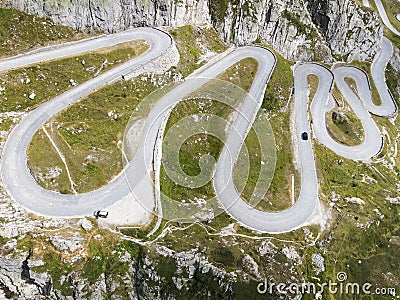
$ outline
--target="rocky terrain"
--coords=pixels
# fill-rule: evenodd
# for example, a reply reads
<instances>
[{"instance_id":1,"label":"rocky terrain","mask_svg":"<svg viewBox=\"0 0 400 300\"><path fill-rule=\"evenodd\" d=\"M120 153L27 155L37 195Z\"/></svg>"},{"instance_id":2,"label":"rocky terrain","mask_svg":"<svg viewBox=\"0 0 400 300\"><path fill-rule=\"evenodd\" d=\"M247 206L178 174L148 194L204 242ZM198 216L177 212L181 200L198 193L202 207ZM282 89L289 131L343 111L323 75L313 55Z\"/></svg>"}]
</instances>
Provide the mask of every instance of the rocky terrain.
<instances>
[{"instance_id":1,"label":"rocky terrain","mask_svg":"<svg viewBox=\"0 0 400 300\"><path fill-rule=\"evenodd\" d=\"M256 299L257 283L266 278L274 278L279 282L301 282L308 280L324 282L335 277L338 271L344 271L357 282L376 280L384 287L400 286L399 265L396 259L400 245L400 229L393 220L398 220L399 198L377 199L371 204L369 198L350 198L327 192L322 196L332 217L325 231L312 226L284 235L275 236L259 235L241 228L230 220L220 219L186 228L181 224L173 224L164 231L156 241L134 243L135 239L101 228L93 218L68 220L46 219L32 215L10 199L0 184L0 299L229 299ZM294 1L270 0L249 1L139 0L90 0L85 2L73 0L0 0L0 5L16 7L27 12L52 18L55 22L68 25L80 30L113 32L136 26L178 26L186 24L211 25L225 41L242 45L254 42L268 44L291 60L316 60L329 62L339 60L370 60L377 51L383 28L376 13L362 8L353 0L319 1L314 0ZM400 72L400 51L396 49L390 64L395 72ZM345 186L362 184L355 173ZM372 182L367 188L376 187L376 179L360 174ZM277 299L279 295L261 295L260 299ZM301 294L280 296L300 300ZM0 135L5 139L7 132L1 130ZM395 87L400 94L400 87L397 83ZM340 160L329 160L330 165ZM0 154L4 143L0 143ZM16 122L23 116L17 115ZM384 208L378 211L375 206Z\"/></svg>"},{"instance_id":2,"label":"rocky terrain","mask_svg":"<svg viewBox=\"0 0 400 300\"><path fill-rule=\"evenodd\" d=\"M113 32L132 27L143 26L180 26L188 24L199 25L212 25L225 41L241 45L256 42L267 43L279 52L286 58L293 60L323 60L329 62L335 59L364 60L372 58L377 51L380 39L383 31L377 14L361 7L352 0L324 1L309 0L303 1L263 0L259 1L231 0L216 1L172 0L159 0L151 1L137 0L133 1L125 0L117 1L107 0L73 1L59 0L1 0L0 5L5 6L11 6L26 12L48 17L59 23L84 31L90 31L99 30L105 32Z\"/></svg>"}]
</instances>

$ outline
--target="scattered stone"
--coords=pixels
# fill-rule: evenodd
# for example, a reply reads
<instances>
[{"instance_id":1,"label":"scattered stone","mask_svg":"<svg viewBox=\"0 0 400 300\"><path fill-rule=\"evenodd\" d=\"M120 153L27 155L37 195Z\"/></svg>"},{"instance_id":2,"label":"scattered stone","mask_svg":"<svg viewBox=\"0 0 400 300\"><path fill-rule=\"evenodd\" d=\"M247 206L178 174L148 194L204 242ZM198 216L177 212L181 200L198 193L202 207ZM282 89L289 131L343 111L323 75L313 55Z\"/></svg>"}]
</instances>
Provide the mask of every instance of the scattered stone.
<instances>
[{"instance_id":1,"label":"scattered stone","mask_svg":"<svg viewBox=\"0 0 400 300\"><path fill-rule=\"evenodd\" d=\"M365 205L365 201L359 198L355 197L347 197L344 199L348 202L360 205Z\"/></svg>"},{"instance_id":2,"label":"scattered stone","mask_svg":"<svg viewBox=\"0 0 400 300\"><path fill-rule=\"evenodd\" d=\"M262 280L262 277L260 273L259 272L259 268L257 263L256 262L250 255L246 254L244 255L242 262L243 262L243 266L252 274L259 280Z\"/></svg>"},{"instance_id":3,"label":"scattered stone","mask_svg":"<svg viewBox=\"0 0 400 300\"><path fill-rule=\"evenodd\" d=\"M317 275L321 274L320 273L325 271L324 259L321 255L316 253L312 255L312 263L314 267L314 270L316 274Z\"/></svg>"},{"instance_id":4,"label":"scattered stone","mask_svg":"<svg viewBox=\"0 0 400 300\"><path fill-rule=\"evenodd\" d=\"M53 167L48 168L48 171L46 175L45 174L45 178L50 180L59 177L61 175L62 171L61 167L57 166Z\"/></svg>"},{"instance_id":5,"label":"scattered stone","mask_svg":"<svg viewBox=\"0 0 400 300\"><path fill-rule=\"evenodd\" d=\"M35 92L33 92L29 95L29 99L31 100L34 100L36 96Z\"/></svg>"},{"instance_id":6,"label":"scattered stone","mask_svg":"<svg viewBox=\"0 0 400 300\"><path fill-rule=\"evenodd\" d=\"M85 218L83 219L81 219L78 224L86 231L90 231L93 227L93 225L90 220L89 220Z\"/></svg>"},{"instance_id":7,"label":"scattered stone","mask_svg":"<svg viewBox=\"0 0 400 300\"><path fill-rule=\"evenodd\" d=\"M385 199L391 203L391 204L400 205L400 197L390 198L392 197L388 197Z\"/></svg>"},{"instance_id":8,"label":"scattered stone","mask_svg":"<svg viewBox=\"0 0 400 300\"><path fill-rule=\"evenodd\" d=\"M398 245L399 247L400 243L400 236L392 236L389 241L391 244Z\"/></svg>"},{"instance_id":9,"label":"scattered stone","mask_svg":"<svg viewBox=\"0 0 400 300\"><path fill-rule=\"evenodd\" d=\"M72 253L83 247L83 244L85 240L84 238L76 234L68 237L60 236L51 236L50 239L52 245L59 249L61 251Z\"/></svg>"},{"instance_id":10,"label":"scattered stone","mask_svg":"<svg viewBox=\"0 0 400 300\"><path fill-rule=\"evenodd\" d=\"M261 256L263 256L267 254L271 254L276 252L277 251L277 247L270 241L262 241L261 245L258 249L258 253L259 252Z\"/></svg>"},{"instance_id":11,"label":"scattered stone","mask_svg":"<svg viewBox=\"0 0 400 300\"><path fill-rule=\"evenodd\" d=\"M383 219L384 217L384 215L380 212L378 208L375 208L374 211L380 219Z\"/></svg>"},{"instance_id":12,"label":"scattered stone","mask_svg":"<svg viewBox=\"0 0 400 300\"><path fill-rule=\"evenodd\" d=\"M282 249L282 253L290 260L299 261L301 260L301 258L293 246L289 246L291 247L285 247Z\"/></svg>"}]
</instances>

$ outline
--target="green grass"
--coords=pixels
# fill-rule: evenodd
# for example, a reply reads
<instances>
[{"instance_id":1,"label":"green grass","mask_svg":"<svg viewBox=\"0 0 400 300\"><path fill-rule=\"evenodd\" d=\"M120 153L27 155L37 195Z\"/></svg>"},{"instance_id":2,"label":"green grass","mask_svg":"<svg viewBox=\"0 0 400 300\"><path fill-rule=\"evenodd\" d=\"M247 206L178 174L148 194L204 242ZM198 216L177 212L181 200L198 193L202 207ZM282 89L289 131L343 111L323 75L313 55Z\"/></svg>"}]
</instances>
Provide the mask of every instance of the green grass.
<instances>
[{"instance_id":1,"label":"green grass","mask_svg":"<svg viewBox=\"0 0 400 300\"><path fill-rule=\"evenodd\" d=\"M289 103L291 95L291 91L294 83L293 73L291 69L292 63L275 53L277 60L277 64L268 84L265 95L262 107L268 111L270 118L270 122L275 136L276 150L276 163L275 172L268 192L264 200L259 204L258 209L270 211L279 211L291 206L291 176L295 173L295 199L297 198L299 182L299 178L298 173L295 169L293 160L292 145L290 126L290 112Z\"/></svg>"},{"instance_id":2,"label":"green grass","mask_svg":"<svg viewBox=\"0 0 400 300\"><path fill-rule=\"evenodd\" d=\"M282 210L291 205L291 175L295 173L291 148L286 146L291 144L291 138L289 126L289 110L284 111L293 85L293 75L290 68L291 64L278 55L278 62L275 70L268 85L263 107L270 108L271 122L277 142L277 168L269 190L265 198L257 208L267 210ZM207 153L217 159L223 144L210 136L205 143L194 143L200 136L192 136L184 145L180 153L180 160L182 168L188 175L193 176L199 174L200 170L198 163L199 157ZM209 199L215 195L211 183L196 189L191 189L178 185L169 179L164 169L161 169L161 189L167 197L181 201L192 200L196 198ZM167 125L167 130L179 120L189 115L199 113L210 113L226 118L230 112L223 104L206 102L205 107L198 108L198 101L191 100L179 104L174 110ZM251 131L245 142L249 150L250 166L250 174L242 194L245 199L250 199L257 181L261 163L259 142L255 132ZM252 78L244 68L242 72L234 72L237 67L233 66L220 77L237 85L246 90L251 86ZM249 64L252 60L245 60L242 64ZM299 183L299 179L296 175L296 187ZM253 66L248 68L254 70Z\"/></svg>"},{"instance_id":3,"label":"green grass","mask_svg":"<svg viewBox=\"0 0 400 300\"><path fill-rule=\"evenodd\" d=\"M336 141L345 145L352 146L358 145L362 143L364 134L362 125L360 121L353 111L351 111L340 109L335 109L330 112L326 114L326 125L329 133Z\"/></svg>"},{"instance_id":4,"label":"green grass","mask_svg":"<svg viewBox=\"0 0 400 300\"><path fill-rule=\"evenodd\" d=\"M267 110L275 113L281 110L285 110L285 108L291 95L291 91L293 86L294 79L293 74L291 67L293 63L285 59L279 54L272 49L269 49L274 52L277 59L277 63L273 73L267 86L262 107Z\"/></svg>"},{"instance_id":5,"label":"green grass","mask_svg":"<svg viewBox=\"0 0 400 300\"><path fill-rule=\"evenodd\" d=\"M11 127L15 123L13 122L13 118L5 116L4 117L0 117L0 131L9 131Z\"/></svg>"},{"instance_id":6,"label":"green grass","mask_svg":"<svg viewBox=\"0 0 400 300\"><path fill-rule=\"evenodd\" d=\"M351 146L359 145L363 141L364 137L364 133L361 121L358 118L354 112L351 108L347 103L341 92L335 83L332 90L332 95L337 103L337 107L331 111L326 114L326 122L328 131L332 138L338 142L346 145ZM355 81L350 78L345 78L346 82L356 95L358 94L355 83ZM336 115L336 119L334 118Z\"/></svg>"},{"instance_id":7,"label":"green grass","mask_svg":"<svg viewBox=\"0 0 400 300\"><path fill-rule=\"evenodd\" d=\"M118 141L123 140L123 133L132 111L140 101L139 95L133 92L136 86L126 82L122 82L116 86L108 86L93 94L72 106L67 110L53 117L50 122L53 129L52 134L53 138L65 156L78 192L83 192L91 190L106 184L111 178L119 173L123 169L121 153L118 147ZM111 116L108 114L111 110L115 113Z\"/></svg>"},{"instance_id":8,"label":"green grass","mask_svg":"<svg viewBox=\"0 0 400 300\"><path fill-rule=\"evenodd\" d=\"M338 87L336 83L334 83L333 86L331 93L334 99L338 106L344 106L346 100L341 92Z\"/></svg>"},{"instance_id":9,"label":"green grass","mask_svg":"<svg viewBox=\"0 0 400 300\"><path fill-rule=\"evenodd\" d=\"M34 237L29 234L17 241L17 248L27 253L31 254L31 259L36 259L41 258L44 263L44 266L33 267L32 270L36 272L49 272L52 278L52 281L54 288L59 290L65 295L72 295L72 289L69 281L65 280L62 284L61 282L61 278L68 275L72 270L72 266L70 264L63 262L62 256L54 247L45 237ZM46 250L43 248L46 247Z\"/></svg>"},{"instance_id":10,"label":"green grass","mask_svg":"<svg viewBox=\"0 0 400 300\"><path fill-rule=\"evenodd\" d=\"M189 176L195 176L200 173L200 169L198 165L199 158L206 154L210 154L217 160L223 145L224 144L215 137L204 134L192 135L184 144L179 153L180 164L184 172ZM197 198L208 200L214 197L215 193L211 182L201 187L193 189L179 185L169 178L163 166L160 175L161 189L162 193L169 198L179 201L193 200ZM199 110L198 102L202 99L190 100L182 102L175 107L167 124L166 132L178 121L187 116L200 113L211 113L223 117L227 117L231 111L229 107L219 102L207 101L205 106ZM168 157L163 154L163 161L168 161ZM198 143L198 138L202 138L202 142Z\"/></svg>"},{"instance_id":11,"label":"green grass","mask_svg":"<svg viewBox=\"0 0 400 300\"><path fill-rule=\"evenodd\" d=\"M392 93L392 94L394 98L395 99L399 99L400 94L399 96L398 88L400 76L398 72L395 70L391 64L390 63L387 67L386 72L386 81L387 85ZM398 100L396 101L399 102Z\"/></svg>"},{"instance_id":12,"label":"green grass","mask_svg":"<svg viewBox=\"0 0 400 300\"><path fill-rule=\"evenodd\" d=\"M257 71L258 65L257 61L252 58L246 58L241 61L224 72L218 79L230 82L245 91L249 91L252 84Z\"/></svg>"},{"instance_id":13,"label":"green grass","mask_svg":"<svg viewBox=\"0 0 400 300\"><path fill-rule=\"evenodd\" d=\"M0 58L4 57L13 56L17 54L35 49L43 46L66 41L75 40L86 36L83 34L79 34L71 28L54 24L49 18L41 18L21 12L15 9L4 9L0 9Z\"/></svg>"},{"instance_id":14,"label":"green grass","mask_svg":"<svg viewBox=\"0 0 400 300\"><path fill-rule=\"evenodd\" d=\"M367 62L354 61L350 64L363 70L367 75L369 79L371 88L371 92L372 100L375 105L381 105L382 102L377 89L373 80L372 81L371 67L371 63ZM357 95L357 93L356 85L354 81L354 80L350 78L346 78L346 82L350 85L352 85L353 92L354 90Z\"/></svg>"},{"instance_id":15,"label":"green grass","mask_svg":"<svg viewBox=\"0 0 400 300\"><path fill-rule=\"evenodd\" d=\"M234 170L233 177L235 185L238 191L241 191L241 197L249 203L252 198L252 196L255 190L261 169L261 154L262 156L261 150L260 139L264 137L257 135L256 131L252 128L246 137L244 147L242 147L242 152L246 147L248 150L248 158L244 152L240 154L238 160L235 165ZM243 171L244 167L249 162L249 173L246 179ZM241 186L245 183L244 187Z\"/></svg>"},{"instance_id":16,"label":"green grass","mask_svg":"<svg viewBox=\"0 0 400 300\"><path fill-rule=\"evenodd\" d=\"M290 127L290 111L277 114L270 119L271 126L275 135L276 151L276 164L274 176L269 189L264 199L256 208L267 211L280 211L292 206L291 198L292 199L291 191L292 187L291 177L295 174L295 193L294 197L296 201L299 192L300 180L299 174L294 165L294 158L292 148L292 143Z\"/></svg>"},{"instance_id":17,"label":"green grass","mask_svg":"<svg viewBox=\"0 0 400 300\"><path fill-rule=\"evenodd\" d=\"M39 130L29 146L28 151L29 158L28 163L30 167L30 171L37 182L43 187L48 189L52 188L64 193L72 193L71 187L64 164L47 137L42 130ZM51 176L51 170L54 170L58 168L60 170L60 174L56 177Z\"/></svg>"},{"instance_id":18,"label":"green grass","mask_svg":"<svg viewBox=\"0 0 400 300\"><path fill-rule=\"evenodd\" d=\"M397 195L392 173L379 163L368 164L346 160L320 145L315 144L314 148L318 163L318 169L322 175L321 189L323 202L326 201L331 192L335 192L341 196L340 200L334 204L342 213L335 213L338 224L325 234L331 236L332 240L326 248L328 252L325 257L327 268L325 276L333 278L338 271L346 271L349 275L349 281L356 282L371 282L390 287L390 283L377 274L387 272L388 263L396 261L395 257L398 247L388 246L390 237L399 233L398 218L398 207L390 204L384 200L387 196ZM366 202L365 206L347 203L344 197L359 197ZM399 265L395 263L390 269L393 274L400 275ZM385 219L379 219L374 211L377 207L385 215ZM377 182L364 182L363 176L367 176ZM371 224L363 228L357 227L356 223ZM383 178L376 170L383 174ZM360 258L362 264L357 263ZM373 264L375 268L370 269Z\"/></svg>"},{"instance_id":19,"label":"green grass","mask_svg":"<svg viewBox=\"0 0 400 300\"><path fill-rule=\"evenodd\" d=\"M185 77L191 74L191 73L205 63L199 63L200 58L204 54L200 46L203 45L211 51L218 53L220 53L227 49L227 47L222 41L213 29L207 28L200 28L188 25L181 27L169 30L169 32L174 39L182 59L178 66L173 70L177 73L181 73Z\"/></svg>"},{"instance_id":20,"label":"green grass","mask_svg":"<svg viewBox=\"0 0 400 300\"><path fill-rule=\"evenodd\" d=\"M190 176L196 176L201 172L198 163L200 157L206 154L211 154L217 162L224 143L214 136L203 134L198 134L187 139L180 150L179 156L180 164L184 172ZM233 108L222 102L205 99L193 99L181 102L174 108L168 121L166 128L166 133L180 120L188 116L198 114L210 114L221 117L226 120L233 111ZM164 168L161 168L161 191L169 198L179 201L187 200L191 201L197 198L208 200L214 197L215 193L211 182L199 188L190 188L179 185L169 178ZM231 82L243 89L249 89L256 71L257 63L254 59L245 59L225 71L219 78L219 79ZM220 128L221 135L225 137L224 128ZM164 154L163 160L168 162L168 158ZM200 101L205 105L198 105ZM202 142L197 142L200 137ZM206 85L203 89L208 89ZM217 90L215 92L224 92Z\"/></svg>"},{"instance_id":21,"label":"green grass","mask_svg":"<svg viewBox=\"0 0 400 300\"><path fill-rule=\"evenodd\" d=\"M314 97L317 91L319 84L319 77L315 75L308 75L309 93L309 103L311 103L314 99Z\"/></svg>"}]
</instances>

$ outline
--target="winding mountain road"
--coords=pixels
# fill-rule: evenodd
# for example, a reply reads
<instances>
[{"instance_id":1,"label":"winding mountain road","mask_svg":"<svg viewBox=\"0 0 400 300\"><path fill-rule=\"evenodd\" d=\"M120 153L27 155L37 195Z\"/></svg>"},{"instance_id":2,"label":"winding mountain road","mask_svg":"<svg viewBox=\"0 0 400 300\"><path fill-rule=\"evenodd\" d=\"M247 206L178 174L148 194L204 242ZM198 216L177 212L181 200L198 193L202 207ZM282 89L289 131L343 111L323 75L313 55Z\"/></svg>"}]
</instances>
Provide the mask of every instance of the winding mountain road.
<instances>
[{"instance_id":1,"label":"winding mountain road","mask_svg":"<svg viewBox=\"0 0 400 300\"><path fill-rule=\"evenodd\" d=\"M215 172L214 185L219 200L230 215L245 226L262 232L279 233L290 231L300 227L307 222L319 205L318 190L318 183L311 140L304 141L298 141L296 150L300 158L301 188L299 197L293 206L283 211L274 213L261 211L254 208L241 198L234 185L232 176L234 165L237 159L244 139L240 139L240 145L235 135L230 135L227 140L219 158ZM296 128L295 134L297 139L300 140L300 136L302 132L310 132L310 123L308 118L307 99L307 88L308 86L307 77L297 73L295 81L295 105L294 109ZM263 91L253 84L249 92L249 98L256 99L260 99L258 103L252 103L252 110L241 111L241 113L234 124L232 132L237 132L244 137L248 130L248 126L252 126L245 120L253 120L255 114L261 106ZM322 81L328 88L329 93L332 80L330 72L324 73L318 71L321 77L328 76L327 80ZM323 98L326 91L321 85L316 93L316 97ZM298 67L299 73L303 69L307 74L310 70L309 64ZM251 102L247 98L245 101ZM257 75L255 81L257 83Z\"/></svg>"},{"instance_id":2,"label":"winding mountain road","mask_svg":"<svg viewBox=\"0 0 400 300\"><path fill-rule=\"evenodd\" d=\"M323 144L341 156L354 160L368 161L380 152L383 141L380 133L369 112L377 115L389 117L394 115L397 109L385 83L384 71L387 63L392 55L391 42L383 38L381 51L377 56L371 71L383 104L379 106L373 105L368 77L362 70L352 67L343 67L337 68L332 72L325 67L314 63L302 64L295 69L295 101L294 106L296 151L300 161L301 189L299 197L293 206L280 212L263 212L252 207L241 198L236 189L231 175L241 147L236 141L242 141L248 129L244 127L243 114L248 120L252 120L254 112L260 108L253 104L253 110L243 111L234 124L235 132L240 132L243 136L229 135L217 164L214 180L214 186L219 200L230 215L245 226L262 232L277 233L288 232L305 225L319 206L318 189L318 182L315 161L311 139L305 140L300 139L302 132L310 133L310 121L308 115L308 75L318 76L319 84L311 104L312 126L315 137ZM346 146L336 141L328 134L325 115L334 108L335 104L330 93L334 80L349 104L363 125L365 137L363 143L354 147ZM355 79L360 99L352 91L345 81L346 77ZM249 92L250 98L259 99L260 91L255 84Z\"/></svg>"},{"instance_id":3,"label":"winding mountain road","mask_svg":"<svg viewBox=\"0 0 400 300\"><path fill-rule=\"evenodd\" d=\"M362 71L353 67L341 67L330 70L318 64L303 64L296 67L295 74L295 96L294 105L296 152L300 162L301 188L299 198L293 206L283 211L274 213L259 211L248 204L238 194L232 179L233 169L246 136L250 129L261 106L265 89L276 63L276 58L272 52L262 47L243 47L236 49L220 60L206 66L196 76L196 80L189 80L179 85L156 103L148 116L136 155L123 172L107 185L93 192L77 195L64 195L43 189L35 181L29 171L27 164L27 149L34 134L52 116L95 90L118 80L124 75L128 74L165 53L173 43L171 37L159 30L142 28L128 31L117 34L49 48L24 55L0 61L0 72L48 60L89 51L136 39L146 40L150 44L150 48L146 53L87 82L43 104L29 114L17 125L8 138L4 148L1 169L2 177L6 188L11 197L29 210L42 215L54 217L79 217L92 214L94 210L109 207L129 194L133 193L148 211L154 211L155 205L152 179L154 150L159 131L168 112L182 99L244 58L252 57L258 61L259 66L249 93L240 107L240 112L226 141L215 170L213 183L220 202L228 213L245 226L262 232L277 233L290 231L305 225L320 205L318 195L318 181L311 139L303 140L300 135L304 132L311 134L311 124L308 112L308 75L316 75L319 79L319 84L311 105L313 133L319 141L340 155L355 160L369 160L380 151L382 143L381 135L369 112L381 116L393 116L397 109L385 83L384 70L393 50L390 41L383 38L381 52L377 55L371 70L373 79L381 97L382 105L378 106L373 104L367 75ZM324 116L335 106L330 93L334 80L363 125L365 136L364 143L355 147L347 147L333 140L328 134ZM346 77L354 78L359 94L355 95L345 82ZM162 209L160 202L157 209Z\"/></svg>"},{"instance_id":4,"label":"winding mountain road","mask_svg":"<svg viewBox=\"0 0 400 300\"><path fill-rule=\"evenodd\" d=\"M39 186L31 175L27 165L27 149L34 135L51 117L88 94L106 85L116 81L147 63L163 55L171 46L173 42L170 36L159 30L148 28L140 28L120 33L49 48L0 61L0 71L29 65L48 60L59 58L106 47L129 41L140 39L145 40L150 44L150 49L140 56L80 85L41 105L29 114L16 126L7 139L3 152L1 168L1 173L6 189L13 199L29 210L41 215L55 217L78 217L88 215L92 215L95 210L108 207L132 192L131 191L123 172L107 185L95 191L89 193L76 195L65 195L47 190Z\"/></svg>"}]
</instances>

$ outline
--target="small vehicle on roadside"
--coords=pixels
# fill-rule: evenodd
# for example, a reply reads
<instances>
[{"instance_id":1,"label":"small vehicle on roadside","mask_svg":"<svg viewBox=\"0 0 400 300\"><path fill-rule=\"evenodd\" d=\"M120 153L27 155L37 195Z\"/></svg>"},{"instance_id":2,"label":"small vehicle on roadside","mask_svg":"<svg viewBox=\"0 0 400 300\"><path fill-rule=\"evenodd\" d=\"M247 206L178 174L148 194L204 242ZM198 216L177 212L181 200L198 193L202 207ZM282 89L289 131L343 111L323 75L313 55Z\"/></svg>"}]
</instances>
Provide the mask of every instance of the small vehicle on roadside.
<instances>
[{"instance_id":1,"label":"small vehicle on roadside","mask_svg":"<svg viewBox=\"0 0 400 300\"><path fill-rule=\"evenodd\" d=\"M307 132L303 132L301 135L302 140L308 140L308 133Z\"/></svg>"},{"instance_id":2,"label":"small vehicle on roadside","mask_svg":"<svg viewBox=\"0 0 400 300\"><path fill-rule=\"evenodd\" d=\"M108 212L103 210L98 210L94 212L94 215L96 219L101 218L107 218L108 214Z\"/></svg>"}]
</instances>

